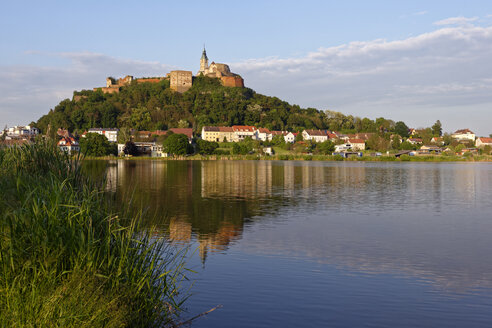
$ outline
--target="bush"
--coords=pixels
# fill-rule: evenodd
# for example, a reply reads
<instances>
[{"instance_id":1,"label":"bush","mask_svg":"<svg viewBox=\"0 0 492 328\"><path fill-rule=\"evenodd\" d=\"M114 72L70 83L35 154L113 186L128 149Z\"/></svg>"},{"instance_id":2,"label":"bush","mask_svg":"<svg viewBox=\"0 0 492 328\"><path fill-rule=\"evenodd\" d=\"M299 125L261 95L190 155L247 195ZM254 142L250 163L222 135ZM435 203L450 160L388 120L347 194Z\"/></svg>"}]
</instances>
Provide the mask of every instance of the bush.
<instances>
[{"instance_id":1,"label":"bush","mask_svg":"<svg viewBox=\"0 0 492 328\"><path fill-rule=\"evenodd\" d=\"M336 155L334 155L333 158L335 161L342 161L344 160L343 156L342 156L338 154Z\"/></svg>"},{"instance_id":2,"label":"bush","mask_svg":"<svg viewBox=\"0 0 492 328\"><path fill-rule=\"evenodd\" d=\"M404 154L400 156L400 161L410 161L411 159L411 157L409 155L405 154Z\"/></svg>"},{"instance_id":3,"label":"bush","mask_svg":"<svg viewBox=\"0 0 492 328\"><path fill-rule=\"evenodd\" d=\"M215 151L219 146L217 142L212 142L201 139L198 139L196 145L197 146L196 151L200 154L213 154Z\"/></svg>"},{"instance_id":4,"label":"bush","mask_svg":"<svg viewBox=\"0 0 492 328\"><path fill-rule=\"evenodd\" d=\"M213 154L218 155L229 155L231 154L229 150L221 149L215 149L213 153Z\"/></svg>"}]
</instances>

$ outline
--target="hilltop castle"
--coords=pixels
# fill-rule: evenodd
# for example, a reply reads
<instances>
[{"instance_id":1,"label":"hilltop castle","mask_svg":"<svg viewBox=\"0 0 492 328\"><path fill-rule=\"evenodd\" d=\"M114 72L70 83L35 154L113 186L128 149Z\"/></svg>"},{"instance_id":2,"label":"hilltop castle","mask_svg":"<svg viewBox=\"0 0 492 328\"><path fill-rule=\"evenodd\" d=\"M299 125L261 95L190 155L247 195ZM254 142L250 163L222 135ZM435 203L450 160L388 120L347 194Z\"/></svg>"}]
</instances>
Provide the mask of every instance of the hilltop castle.
<instances>
[{"instance_id":1,"label":"hilltop castle","mask_svg":"<svg viewBox=\"0 0 492 328\"><path fill-rule=\"evenodd\" d=\"M208 58L204 47L200 61L200 69L196 75L204 75L204 76L220 78L223 85L231 87L244 87L244 80L237 74L231 73L229 66L225 64L212 62L210 66L208 64Z\"/></svg>"},{"instance_id":2,"label":"hilltop castle","mask_svg":"<svg viewBox=\"0 0 492 328\"><path fill-rule=\"evenodd\" d=\"M138 78L134 79L133 76L128 75L117 80L111 77L106 78L106 87L100 87L94 88L94 91L100 90L104 93L118 93L121 87L127 86L134 81L137 83L157 83L165 79L170 80L170 88L177 92L185 92L190 89L193 83L193 76L191 71L176 70L169 73L164 77L146 78ZM230 87L244 87L244 81L240 75L231 72L229 66L226 64L212 62L209 66L208 62L208 58L204 47L200 61L200 69L197 74L197 76L205 76L220 79L223 86Z\"/></svg>"}]
</instances>

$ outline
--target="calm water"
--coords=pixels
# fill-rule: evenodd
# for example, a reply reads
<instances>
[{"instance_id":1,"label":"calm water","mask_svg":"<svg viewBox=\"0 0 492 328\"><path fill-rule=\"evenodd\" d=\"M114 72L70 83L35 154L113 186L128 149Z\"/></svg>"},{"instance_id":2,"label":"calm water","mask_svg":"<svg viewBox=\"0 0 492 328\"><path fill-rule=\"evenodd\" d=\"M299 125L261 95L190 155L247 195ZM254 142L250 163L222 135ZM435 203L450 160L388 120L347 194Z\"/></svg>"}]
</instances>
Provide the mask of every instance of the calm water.
<instances>
[{"instance_id":1,"label":"calm water","mask_svg":"<svg viewBox=\"0 0 492 328\"><path fill-rule=\"evenodd\" d=\"M114 161L107 168L109 179L108 188L122 204L130 200L135 208L145 207L148 224L158 225L162 235L177 243L188 245L196 252L188 259L188 266L195 270L193 293L187 304L190 316L222 303L222 308L195 322L196 327L492 327L492 164L446 163L380 163L233 161L186 162ZM96 172L100 163L89 163Z\"/></svg>"}]
</instances>

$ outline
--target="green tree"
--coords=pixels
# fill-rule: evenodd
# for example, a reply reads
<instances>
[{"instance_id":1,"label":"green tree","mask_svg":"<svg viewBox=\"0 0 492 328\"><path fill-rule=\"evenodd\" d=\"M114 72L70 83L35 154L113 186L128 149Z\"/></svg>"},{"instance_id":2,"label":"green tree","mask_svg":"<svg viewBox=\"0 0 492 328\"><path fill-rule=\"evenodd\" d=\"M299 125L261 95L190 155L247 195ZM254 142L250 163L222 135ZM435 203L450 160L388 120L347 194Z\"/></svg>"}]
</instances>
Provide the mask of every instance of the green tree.
<instances>
[{"instance_id":1,"label":"green tree","mask_svg":"<svg viewBox=\"0 0 492 328\"><path fill-rule=\"evenodd\" d=\"M440 121L438 119L432 127L432 134L435 136L441 137L442 135L442 125Z\"/></svg>"},{"instance_id":2,"label":"green tree","mask_svg":"<svg viewBox=\"0 0 492 328\"><path fill-rule=\"evenodd\" d=\"M254 144L248 140L244 140L244 141L234 143L233 146L232 153L235 154L245 155L248 154L254 150Z\"/></svg>"},{"instance_id":3,"label":"green tree","mask_svg":"<svg viewBox=\"0 0 492 328\"><path fill-rule=\"evenodd\" d=\"M414 145L407 141L405 141L401 143L400 148L402 150L415 150L416 147Z\"/></svg>"},{"instance_id":4,"label":"green tree","mask_svg":"<svg viewBox=\"0 0 492 328\"><path fill-rule=\"evenodd\" d=\"M409 136L409 129L407 125L402 121L398 121L395 125L395 132L404 138L408 138Z\"/></svg>"},{"instance_id":5,"label":"green tree","mask_svg":"<svg viewBox=\"0 0 492 328\"><path fill-rule=\"evenodd\" d=\"M131 127L137 130L148 130L152 122L152 119L150 113L146 108L142 107L138 107L133 110L130 117Z\"/></svg>"},{"instance_id":6,"label":"green tree","mask_svg":"<svg viewBox=\"0 0 492 328\"><path fill-rule=\"evenodd\" d=\"M177 127L180 128L188 128L189 126L189 122L187 120L183 119L182 119L178 121L178 123Z\"/></svg>"},{"instance_id":7,"label":"green tree","mask_svg":"<svg viewBox=\"0 0 492 328\"><path fill-rule=\"evenodd\" d=\"M303 141L303 137L301 132L298 132L295 138L295 142L299 142Z\"/></svg>"},{"instance_id":8,"label":"green tree","mask_svg":"<svg viewBox=\"0 0 492 328\"><path fill-rule=\"evenodd\" d=\"M285 144L285 140L283 135L276 135L272 138L271 143L272 145L279 146L283 146Z\"/></svg>"},{"instance_id":9,"label":"green tree","mask_svg":"<svg viewBox=\"0 0 492 328\"><path fill-rule=\"evenodd\" d=\"M123 150L124 154L133 156L137 156L140 154L138 149L134 142L133 142L129 140L125 144L125 146Z\"/></svg>"},{"instance_id":10,"label":"green tree","mask_svg":"<svg viewBox=\"0 0 492 328\"><path fill-rule=\"evenodd\" d=\"M454 148L456 149L454 149L456 153L458 153L462 151L465 147L465 145L463 144L459 144Z\"/></svg>"},{"instance_id":11,"label":"green tree","mask_svg":"<svg viewBox=\"0 0 492 328\"><path fill-rule=\"evenodd\" d=\"M398 150L399 149L400 149L401 144L400 137L398 135L394 135L392 139L391 144L392 149Z\"/></svg>"},{"instance_id":12,"label":"green tree","mask_svg":"<svg viewBox=\"0 0 492 328\"><path fill-rule=\"evenodd\" d=\"M198 149L196 149L199 154L213 154L214 152L218 147L219 146L217 142L212 142L201 139L198 139L196 144L197 148Z\"/></svg>"},{"instance_id":13,"label":"green tree","mask_svg":"<svg viewBox=\"0 0 492 328\"><path fill-rule=\"evenodd\" d=\"M177 155L183 155L192 153L192 148L188 141L188 137L183 134L176 134L176 133L168 136L163 142L163 147L164 151L170 154Z\"/></svg>"},{"instance_id":14,"label":"green tree","mask_svg":"<svg viewBox=\"0 0 492 328\"><path fill-rule=\"evenodd\" d=\"M112 154L115 154L116 150L114 145L109 142L105 136L97 133L87 133L85 137L80 138L79 142L81 151L84 154L88 156L104 156Z\"/></svg>"},{"instance_id":15,"label":"green tree","mask_svg":"<svg viewBox=\"0 0 492 328\"><path fill-rule=\"evenodd\" d=\"M123 127L119 129L118 133L118 137L117 139L118 143L123 144L127 143L126 142L131 140L131 136L130 129L126 127Z\"/></svg>"},{"instance_id":16,"label":"green tree","mask_svg":"<svg viewBox=\"0 0 492 328\"><path fill-rule=\"evenodd\" d=\"M321 154L327 155L332 154L332 153L335 149L335 146L333 142L329 140L316 144L315 152Z\"/></svg>"}]
</instances>

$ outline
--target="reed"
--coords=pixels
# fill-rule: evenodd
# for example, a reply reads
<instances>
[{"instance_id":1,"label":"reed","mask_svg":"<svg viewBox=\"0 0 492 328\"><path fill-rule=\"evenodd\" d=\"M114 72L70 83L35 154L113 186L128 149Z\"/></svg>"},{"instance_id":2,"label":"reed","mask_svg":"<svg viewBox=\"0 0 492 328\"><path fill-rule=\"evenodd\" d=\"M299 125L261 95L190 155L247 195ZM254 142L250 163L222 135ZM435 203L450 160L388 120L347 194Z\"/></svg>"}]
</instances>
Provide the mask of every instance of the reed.
<instances>
[{"instance_id":1,"label":"reed","mask_svg":"<svg viewBox=\"0 0 492 328\"><path fill-rule=\"evenodd\" d=\"M93 181L82 172L79 158L71 158L49 143L38 143L33 145L0 149L0 320L2 326L15 327L158 327L173 326L179 315L186 296L180 289L180 283L185 277L186 270L183 266L183 252L172 247L163 240L154 237L153 231L139 229L139 215L125 219L110 212L111 205L103 193L101 184Z\"/></svg>"}]
</instances>

